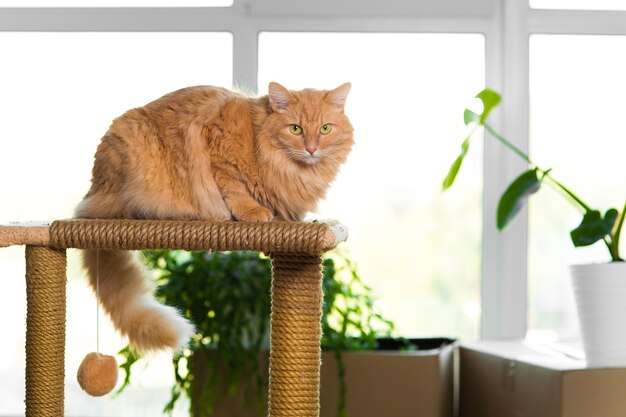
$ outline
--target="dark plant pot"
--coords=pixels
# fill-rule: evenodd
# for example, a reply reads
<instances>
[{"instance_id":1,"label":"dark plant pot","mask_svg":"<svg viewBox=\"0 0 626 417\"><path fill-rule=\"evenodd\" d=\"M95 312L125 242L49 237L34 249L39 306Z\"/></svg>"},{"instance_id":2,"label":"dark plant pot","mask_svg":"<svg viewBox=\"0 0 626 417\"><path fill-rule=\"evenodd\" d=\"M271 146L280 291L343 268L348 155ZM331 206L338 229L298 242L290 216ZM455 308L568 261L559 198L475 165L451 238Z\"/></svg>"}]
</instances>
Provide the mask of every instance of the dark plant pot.
<instances>
[{"instance_id":1,"label":"dark plant pot","mask_svg":"<svg viewBox=\"0 0 626 417\"><path fill-rule=\"evenodd\" d=\"M214 354L203 351L195 351L189 360L189 368L193 375L193 383L191 400L193 408L193 417L261 417L266 415L267 392L264 388L260 394L256 391L255 377L250 374L242 375L235 392L231 391L220 375L226 371L222 366L218 371L217 396L213 403L213 411L209 412L202 404L201 398L203 394L202 387L209 377L210 369L208 364L207 355ZM262 372L266 378L269 364L269 353L265 351L259 354L259 361Z\"/></svg>"}]
</instances>

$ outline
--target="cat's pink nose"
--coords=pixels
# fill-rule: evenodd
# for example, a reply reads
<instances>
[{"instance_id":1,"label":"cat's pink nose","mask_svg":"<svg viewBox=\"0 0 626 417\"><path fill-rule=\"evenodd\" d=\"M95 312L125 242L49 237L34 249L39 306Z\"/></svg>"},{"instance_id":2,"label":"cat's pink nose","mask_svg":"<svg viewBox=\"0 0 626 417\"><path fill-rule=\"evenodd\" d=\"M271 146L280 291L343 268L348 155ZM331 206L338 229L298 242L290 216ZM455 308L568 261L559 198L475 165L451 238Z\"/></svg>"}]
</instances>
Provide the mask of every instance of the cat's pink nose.
<instances>
[{"instance_id":1,"label":"cat's pink nose","mask_svg":"<svg viewBox=\"0 0 626 417\"><path fill-rule=\"evenodd\" d=\"M313 155L317 150L317 147L306 147L306 149L309 153L309 154Z\"/></svg>"}]
</instances>

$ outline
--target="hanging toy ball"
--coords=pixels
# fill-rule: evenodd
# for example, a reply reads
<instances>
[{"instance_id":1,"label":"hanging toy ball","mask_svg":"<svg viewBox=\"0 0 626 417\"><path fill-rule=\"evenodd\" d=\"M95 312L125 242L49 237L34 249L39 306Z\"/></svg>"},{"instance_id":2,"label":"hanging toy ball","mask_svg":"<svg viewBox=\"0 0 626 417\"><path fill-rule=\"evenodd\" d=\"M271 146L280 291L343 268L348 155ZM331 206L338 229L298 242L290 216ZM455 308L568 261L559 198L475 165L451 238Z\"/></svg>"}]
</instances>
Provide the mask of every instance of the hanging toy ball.
<instances>
[{"instance_id":1,"label":"hanging toy ball","mask_svg":"<svg viewBox=\"0 0 626 417\"><path fill-rule=\"evenodd\" d=\"M107 394L116 386L118 375L118 366L116 360L113 356L92 352L85 357L80 366L77 373L77 377L79 384L83 390L92 396L102 396Z\"/></svg>"}]
</instances>

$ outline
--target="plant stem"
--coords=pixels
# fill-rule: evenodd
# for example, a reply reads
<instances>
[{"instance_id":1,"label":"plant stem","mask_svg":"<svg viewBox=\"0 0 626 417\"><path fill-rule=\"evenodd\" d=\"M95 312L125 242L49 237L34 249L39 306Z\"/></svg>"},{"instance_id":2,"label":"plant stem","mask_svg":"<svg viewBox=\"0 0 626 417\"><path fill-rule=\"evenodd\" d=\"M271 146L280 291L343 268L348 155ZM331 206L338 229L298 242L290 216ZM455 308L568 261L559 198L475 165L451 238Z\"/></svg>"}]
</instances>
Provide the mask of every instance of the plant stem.
<instances>
[{"instance_id":1,"label":"plant stem","mask_svg":"<svg viewBox=\"0 0 626 417\"><path fill-rule=\"evenodd\" d=\"M531 165L536 166L530 159L529 156L510 142L495 131L489 124L485 123L484 126L487 131L495 138L511 150L521 158Z\"/></svg>"},{"instance_id":2,"label":"plant stem","mask_svg":"<svg viewBox=\"0 0 626 417\"><path fill-rule=\"evenodd\" d=\"M586 212L594 210L584 202L577 196L566 187L559 182L555 179L549 174L539 168L536 168L545 173L544 177L548 178L552 183L554 185L564 192L567 196L571 198L571 200L579 205Z\"/></svg>"},{"instance_id":3,"label":"plant stem","mask_svg":"<svg viewBox=\"0 0 626 417\"><path fill-rule=\"evenodd\" d=\"M620 257L619 250L620 238L621 232L626 216L626 202L619 216L617 224L614 230L614 235L611 236L611 241L614 250L611 253L613 261L625 261Z\"/></svg>"},{"instance_id":4,"label":"plant stem","mask_svg":"<svg viewBox=\"0 0 626 417\"><path fill-rule=\"evenodd\" d=\"M338 347L333 348L334 354L337 364L338 377L339 383L339 395L337 411L337 417L347 417L347 405L346 401L347 395L347 391L346 374L345 365L342 352Z\"/></svg>"},{"instance_id":5,"label":"plant stem","mask_svg":"<svg viewBox=\"0 0 626 417\"><path fill-rule=\"evenodd\" d=\"M592 210L590 206L588 205L570 190L550 175L549 170L545 170L539 167L531 160L529 156L494 130L489 124L485 123L484 125L486 130L496 139L511 150L530 165L537 169L542 174L544 178L548 178L552 183L554 185L564 192L571 199L570 201L575 203L587 212Z\"/></svg>"}]
</instances>

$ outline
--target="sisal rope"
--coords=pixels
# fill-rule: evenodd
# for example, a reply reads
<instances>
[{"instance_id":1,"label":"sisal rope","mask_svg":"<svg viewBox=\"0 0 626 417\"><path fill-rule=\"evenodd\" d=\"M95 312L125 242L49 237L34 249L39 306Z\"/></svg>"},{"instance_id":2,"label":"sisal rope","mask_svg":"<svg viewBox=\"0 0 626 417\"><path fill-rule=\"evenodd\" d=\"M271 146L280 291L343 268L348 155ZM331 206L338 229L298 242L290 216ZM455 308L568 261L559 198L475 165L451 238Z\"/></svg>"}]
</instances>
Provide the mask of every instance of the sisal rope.
<instances>
[{"instance_id":1,"label":"sisal rope","mask_svg":"<svg viewBox=\"0 0 626 417\"><path fill-rule=\"evenodd\" d=\"M53 249L42 247L26 246L27 329L26 336L26 417L58 417L64 415L64 359L65 337L65 307L66 263L65 250Z\"/></svg>"},{"instance_id":2,"label":"sisal rope","mask_svg":"<svg viewBox=\"0 0 626 417\"><path fill-rule=\"evenodd\" d=\"M234 222L180 221L146 220L121 220L76 219L53 222L50 228L50 243L52 247L90 249L99 248L137 250L160 249L182 249L192 251L208 250L219 251L252 250L267 252L280 252L320 254L332 248L325 239L329 227L323 223L285 222L252 223Z\"/></svg>"},{"instance_id":3,"label":"sisal rope","mask_svg":"<svg viewBox=\"0 0 626 417\"><path fill-rule=\"evenodd\" d=\"M322 304L322 287L321 254L338 244L333 231L325 223L279 222L257 223L229 222L73 219L53 222L49 229L48 245L57 249L27 246L27 292L28 302L27 333L26 408L28 417L63 416L65 303L65 248L141 250L150 249L172 249L226 251L247 250L263 251L270 254L273 262L269 400L269 417L318 417L320 412L319 393L321 357L320 349ZM10 245L18 242L9 240Z\"/></svg>"},{"instance_id":4,"label":"sisal rope","mask_svg":"<svg viewBox=\"0 0 626 417\"><path fill-rule=\"evenodd\" d=\"M270 365L269 382L269 417L319 417L319 394L321 355L320 351L322 304L322 282L321 257L313 255L300 255L276 253L271 256L273 262Z\"/></svg>"}]
</instances>

